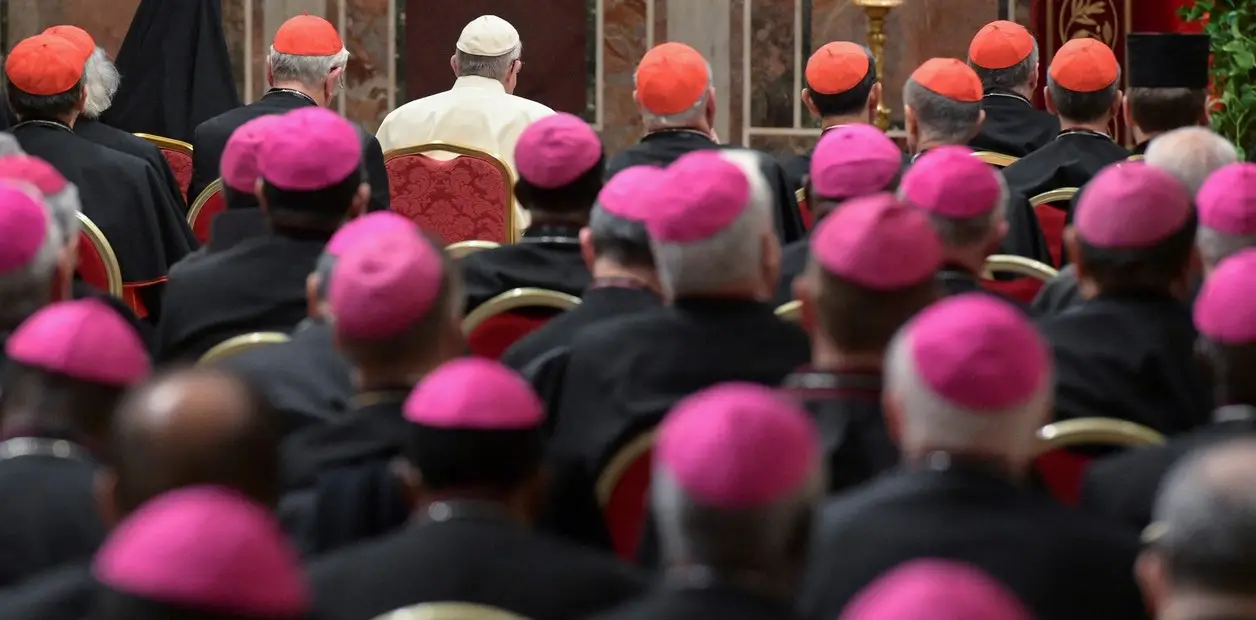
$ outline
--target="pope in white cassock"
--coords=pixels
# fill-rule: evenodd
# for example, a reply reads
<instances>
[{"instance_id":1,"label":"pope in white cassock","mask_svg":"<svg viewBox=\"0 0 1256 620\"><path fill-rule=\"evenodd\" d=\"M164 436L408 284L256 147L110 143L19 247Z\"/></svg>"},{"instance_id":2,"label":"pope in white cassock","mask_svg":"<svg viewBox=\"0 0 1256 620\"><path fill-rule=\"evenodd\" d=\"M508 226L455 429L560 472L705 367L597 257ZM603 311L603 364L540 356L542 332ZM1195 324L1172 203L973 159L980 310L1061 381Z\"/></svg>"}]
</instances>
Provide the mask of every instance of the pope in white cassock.
<instances>
[{"instance_id":1,"label":"pope in white cassock","mask_svg":"<svg viewBox=\"0 0 1256 620\"><path fill-rule=\"evenodd\" d=\"M474 19L463 29L450 63L457 80L450 90L412 101L391 112L381 124L376 137L384 151L436 141L450 142L488 151L500 156L512 166L515 144L521 132L535 120L555 113L548 106L513 95L522 64L521 57L522 44L517 30L508 22L496 16L486 15ZM516 206L516 226L521 230L528 225L528 213Z\"/></svg>"}]
</instances>

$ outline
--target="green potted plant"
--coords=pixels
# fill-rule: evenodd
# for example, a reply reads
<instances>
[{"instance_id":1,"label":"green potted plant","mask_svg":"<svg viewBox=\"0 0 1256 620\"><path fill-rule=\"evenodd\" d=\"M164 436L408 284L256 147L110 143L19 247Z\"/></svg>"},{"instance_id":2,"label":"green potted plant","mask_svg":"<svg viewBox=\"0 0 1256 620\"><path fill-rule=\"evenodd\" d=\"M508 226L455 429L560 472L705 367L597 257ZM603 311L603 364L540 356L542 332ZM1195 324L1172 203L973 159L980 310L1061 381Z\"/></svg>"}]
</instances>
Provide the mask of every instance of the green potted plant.
<instances>
[{"instance_id":1,"label":"green potted plant","mask_svg":"<svg viewBox=\"0 0 1256 620\"><path fill-rule=\"evenodd\" d=\"M1181 15L1186 21L1202 23L1204 32L1211 36L1213 92L1216 101L1211 113L1212 126L1219 133L1234 141L1246 157L1248 149L1256 148L1256 0L1196 0L1193 5L1182 8Z\"/></svg>"}]
</instances>

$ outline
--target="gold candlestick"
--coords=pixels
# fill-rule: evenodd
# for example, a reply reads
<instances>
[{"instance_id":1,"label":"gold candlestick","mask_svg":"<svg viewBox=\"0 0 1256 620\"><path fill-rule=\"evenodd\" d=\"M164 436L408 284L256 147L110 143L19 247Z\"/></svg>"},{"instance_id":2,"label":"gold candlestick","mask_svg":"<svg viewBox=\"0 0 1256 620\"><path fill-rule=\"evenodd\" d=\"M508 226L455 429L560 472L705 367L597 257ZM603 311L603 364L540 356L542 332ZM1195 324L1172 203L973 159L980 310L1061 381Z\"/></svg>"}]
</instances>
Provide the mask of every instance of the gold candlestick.
<instances>
[{"instance_id":1,"label":"gold candlestick","mask_svg":"<svg viewBox=\"0 0 1256 620\"><path fill-rule=\"evenodd\" d=\"M869 20L867 40L874 59L879 80L885 82L885 45L887 38L884 27L886 18L891 10L901 5L904 0L853 0L854 4L863 8ZM878 106L875 124L884 131L889 131L891 110L882 98Z\"/></svg>"}]
</instances>

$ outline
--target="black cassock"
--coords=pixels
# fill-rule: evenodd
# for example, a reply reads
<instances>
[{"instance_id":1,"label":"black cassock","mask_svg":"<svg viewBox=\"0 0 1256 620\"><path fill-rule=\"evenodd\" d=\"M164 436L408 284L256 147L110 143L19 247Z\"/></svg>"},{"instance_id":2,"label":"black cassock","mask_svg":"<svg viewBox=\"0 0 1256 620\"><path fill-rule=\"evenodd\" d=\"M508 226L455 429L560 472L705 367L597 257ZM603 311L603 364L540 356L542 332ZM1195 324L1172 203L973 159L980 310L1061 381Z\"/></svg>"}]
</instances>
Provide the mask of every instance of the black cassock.
<instances>
[{"instance_id":1,"label":"black cassock","mask_svg":"<svg viewBox=\"0 0 1256 620\"><path fill-rule=\"evenodd\" d=\"M821 512L811 547L811 562L799 606L806 620L833 620L860 591L884 573L905 562L921 558L953 559L979 567L1011 589L1036 617L1046 619L1109 620L1146 618L1132 571L1139 544L1137 536L1091 516L1078 513L995 474L983 464L958 462L944 454L935 454L935 468L904 470L830 501Z\"/></svg>"},{"instance_id":2,"label":"black cassock","mask_svg":"<svg viewBox=\"0 0 1256 620\"><path fill-rule=\"evenodd\" d=\"M445 521L422 519L387 537L345 551L315 563L309 571L317 616L323 620L366 620L413 605L432 602L458 602L492 606L535 620L578 620L621 603L642 593L649 582L644 574L611 558L532 531L498 516L461 516L456 508Z\"/></svg>"},{"instance_id":3,"label":"black cassock","mask_svg":"<svg viewBox=\"0 0 1256 620\"><path fill-rule=\"evenodd\" d=\"M864 483L898 466L899 453L887 430L881 404L882 378L880 369L828 371L808 368L792 374L783 382L783 388L802 403L811 414L819 430L827 469L829 494L834 494Z\"/></svg>"},{"instance_id":4,"label":"black cassock","mask_svg":"<svg viewBox=\"0 0 1256 620\"><path fill-rule=\"evenodd\" d=\"M1182 433L1208 422L1211 409L1211 389L1207 377L1195 361L1194 352L1197 335L1188 305L1170 296L1100 296L1040 322L1040 328L1054 350L1056 373L1055 412L1059 420L1086 417L1111 417L1138 423L1166 434Z\"/></svg>"},{"instance_id":5,"label":"black cassock","mask_svg":"<svg viewBox=\"0 0 1256 620\"><path fill-rule=\"evenodd\" d=\"M8 620L82 620L89 617L98 583L92 577L89 563L85 561L67 565L38 575L17 586L0 592L0 616Z\"/></svg>"},{"instance_id":6,"label":"black cassock","mask_svg":"<svg viewBox=\"0 0 1256 620\"><path fill-rule=\"evenodd\" d=\"M1127 527L1133 532L1140 532L1151 522L1153 505L1164 477L1181 458L1193 451L1213 444L1256 434L1256 408L1244 405L1222 407L1216 411L1215 423L1169 439L1166 444L1128 450L1094 463L1087 471L1081 494L1082 509Z\"/></svg>"},{"instance_id":7,"label":"black cassock","mask_svg":"<svg viewBox=\"0 0 1256 620\"><path fill-rule=\"evenodd\" d=\"M560 292L579 297L590 282L591 277L580 251L578 226L532 225L518 243L473 253L459 260L463 273L467 312L473 310L493 297L515 288L534 287Z\"/></svg>"},{"instance_id":8,"label":"black cassock","mask_svg":"<svg viewBox=\"0 0 1256 620\"><path fill-rule=\"evenodd\" d=\"M93 490L96 462L86 449L53 434L33 435L9 439L0 450L0 493L11 500L0 505L0 522L7 524L0 531L0 546L5 552L0 558L0 587L8 587L42 572L70 563L89 561L104 538L105 528L101 521Z\"/></svg>"},{"instance_id":9,"label":"black cassock","mask_svg":"<svg viewBox=\"0 0 1256 620\"><path fill-rule=\"evenodd\" d=\"M689 152L714 149L741 149L742 147L718 144L705 134L691 130L670 130L648 134L637 144L615 155L608 161L606 173L607 180L625 168L638 165L667 166ZM774 220L780 243L787 244L802 237L806 231L796 199L797 186L790 183L780 165L772 158L756 151L760 161L760 167L773 193L775 207Z\"/></svg>"},{"instance_id":10,"label":"black cassock","mask_svg":"<svg viewBox=\"0 0 1256 620\"><path fill-rule=\"evenodd\" d=\"M773 304L779 305L790 302L795 299L793 286L794 280L806 270L810 257L809 234L803 238L787 245L782 248L780 267L780 273L777 294Z\"/></svg>"},{"instance_id":11,"label":"black cassock","mask_svg":"<svg viewBox=\"0 0 1256 620\"><path fill-rule=\"evenodd\" d=\"M158 333L159 360L164 361L194 361L215 345L229 338L251 332L268 331L289 332L308 316L306 279L312 272L330 233L298 239L277 234L251 239L223 252L196 256L173 269L166 287Z\"/></svg>"},{"instance_id":12,"label":"black cassock","mask_svg":"<svg viewBox=\"0 0 1256 620\"><path fill-rule=\"evenodd\" d=\"M982 101L982 108L985 113L985 118L976 137L969 142L969 146L978 151L988 151L1021 158L1045 146L1060 133L1059 119L1050 113L1034 108L1031 102L1019 94L1008 91L992 91L986 93Z\"/></svg>"},{"instance_id":13,"label":"black cassock","mask_svg":"<svg viewBox=\"0 0 1256 620\"><path fill-rule=\"evenodd\" d=\"M269 228L263 211L257 207L248 208L228 209L216 215L211 222L210 238L205 246L206 253L217 253L231 248L244 241L266 235Z\"/></svg>"},{"instance_id":14,"label":"black cassock","mask_svg":"<svg viewBox=\"0 0 1256 620\"><path fill-rule=\"evenodd\" d=\"M1044 285L1033 301L1032 308L1037 315L1043 317L1058 314L1081 302L1080 284L1076 275L1076 267L1072 265L1067 265L1060 270L1058 275Z\"/></svg>"},{"instance_id":15,"label":"black cassock","mask_svg":"<svg viewBox=\"0 0 1256 620\"><path fill-rule=\"evenodd\" d=\"M729 585L718 584L692 586L665 584L643 597L610 612L596 616L594 620L696 620L707 618L722 620L791 620L797 617L791 602L759 595Z\"/></svg>"},{"instance_id":16,"label":"black cassock","mask_svg":"<svg viewBox=\"0 0 1256 620\"><path fill-rule=\"evenodd\" d=\"M284 89L273 89L253 103L224 112L197 125L191 141L194 149L193 172L188 195L194 197L200 195L208 185L220 176L220 161L227 142L234 131L249 121L267 115L283 114L297 109L317 105L313 100L301 93ZM379 143L373 135L355 125L363 145L363 164L371 191L368 211L385 210L389 208L389 189L387 172L384 167L383 154Z\"/></svg>"},{"instance_id":17,"label":"black cassock","mask_svg":"<svg viewBox=\"0 0 1256 620\"><path fill-rule=\"evenodd\" d=\"M103 233L108 240L120 264L124 281L130 283L150 282L165 276L170 267L198 246L181 207L172 200L156 173L143 160L94 143L75 134L64 124L42 121L19 123L12 131L26 153L44 159L77 187L83 212Z\"/></svg>"},{"instance_id":18,"label":"black cassock","mask_svg":"<svg viewBox=\"0 0 1256 620\"><path fill-rule=\"evenodd\" d=\"M188 206L171 168L159 149L153 144L130 133L113 127L96 120L79 117L73 128L75 134L99 145L134 156L146 162L161 180L167 196L173 203L181 206L185 215Z\"/></svg>"},{"instance_id":19,"label":"black cassock","mask_svg":"<svg viewBox=\"0 0 1256 620\"><path fill-rule=\"evenodd\" d=\"M141 0L116 58L116 65L123 78L120 88L102 121L128 132L142 132L190 142L195 126L240 104L224 34L220 0Z\"/></svg>"},{"instance_id":20,"label":"black cassock","mask_svg":"<svg viewBox=\"0 0 1256 620\"><path fill-rule=\"evenodd\" d=\"M582 329L623 316L660 306L660 300L657 294L644 287L612 283L602 285L596 284L585 291L580 305L557 316L507 349L500 361L511 368L522 370L530 363L552 350L570 346Z\"/></svg>"},{"instance_id":21,"label":"black cassock","mask_svg":"<svg viewBox=\"0 0 1256 620\"><path fill-rule=\"evenodd\" d=\"M1004 174L1011 188L1029 199L1049 191L1068 187L1081 188L1102 169L1111 164L1128 159L1130 152L1103 134L1084 130L1069 130L1061 133L1050 143L1003 170Z\"/></svg>"}]
</instances>

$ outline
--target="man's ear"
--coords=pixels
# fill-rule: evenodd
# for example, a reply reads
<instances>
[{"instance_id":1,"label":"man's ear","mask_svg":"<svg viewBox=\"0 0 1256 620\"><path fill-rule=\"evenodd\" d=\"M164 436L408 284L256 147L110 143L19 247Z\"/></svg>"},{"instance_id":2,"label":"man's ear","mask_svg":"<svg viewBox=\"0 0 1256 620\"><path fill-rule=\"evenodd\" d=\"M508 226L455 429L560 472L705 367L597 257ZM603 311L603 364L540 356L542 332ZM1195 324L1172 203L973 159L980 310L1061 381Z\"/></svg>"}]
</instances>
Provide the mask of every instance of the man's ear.
<instances>
[{"instance_id":1,"label":"man's ear","mask_svg":"<svg viewBox=\"0 0 1256 620\"><path fill-rule=\"evenodd\" d=\"M1049 86L1044 86L1042 90L1045 105L1048 112L1054 115L1058 115L1059 113L1058 109L1051 95Z\"/></svg>"},{"instance_id":2,"label":"man's ear","mask_svg":"<svg viewBox=\"0 0 1256 620\"><path fill-rule=\"evenodd\" d=\"M822 116L816 107L812 99L810 89L804 88L800 92L800 98L806 108L811 114L814 117L818 120L822 118Z\"/></svg>"},{"instance_id":3,"label":"man's ear","mask_svg":"<svg viewBox=\"0 0 1256 620\"><path fill-rule=\"evenodd\" d=\"M450 56L450 66L451 70L456 77L460 77L457 60L457 55L455 54Z\"/></svg>"},{"instance_id":4,"label":"man's ear","mask_svg":"<svg viewBox=\"0 0 1256 620\"><path fill-rule=\"evenodd\" d=\"M592 233L590 227L583 227L580 231L578 236L582 258L590 272L592 272L595 260L595 250L592 241Z\"/></svg>"},{"instance_id":5,"label":"man's ear","mask_svg":"<svg viewBox=\"0 0 1256 620\"><path fill-rule=\"evenodd\" d=\"M402 457L396 457L390 463L390 468L400 487L403 499L411 513L419 506L425 493L422 482L422 475L412 464Z\"/></svg>"},{"instance_id":6,"label":"man's ear","mask_svg":"<svg viewBox=\"0 0 1256 620\"><path fill-rule=\"evenodd\" d=\"M93 479L93 493L99 517L107 529L111 529L123 518L117 499L117 478L115 472L108 468L97 469Z\"/></svg>"}]
</instances>

